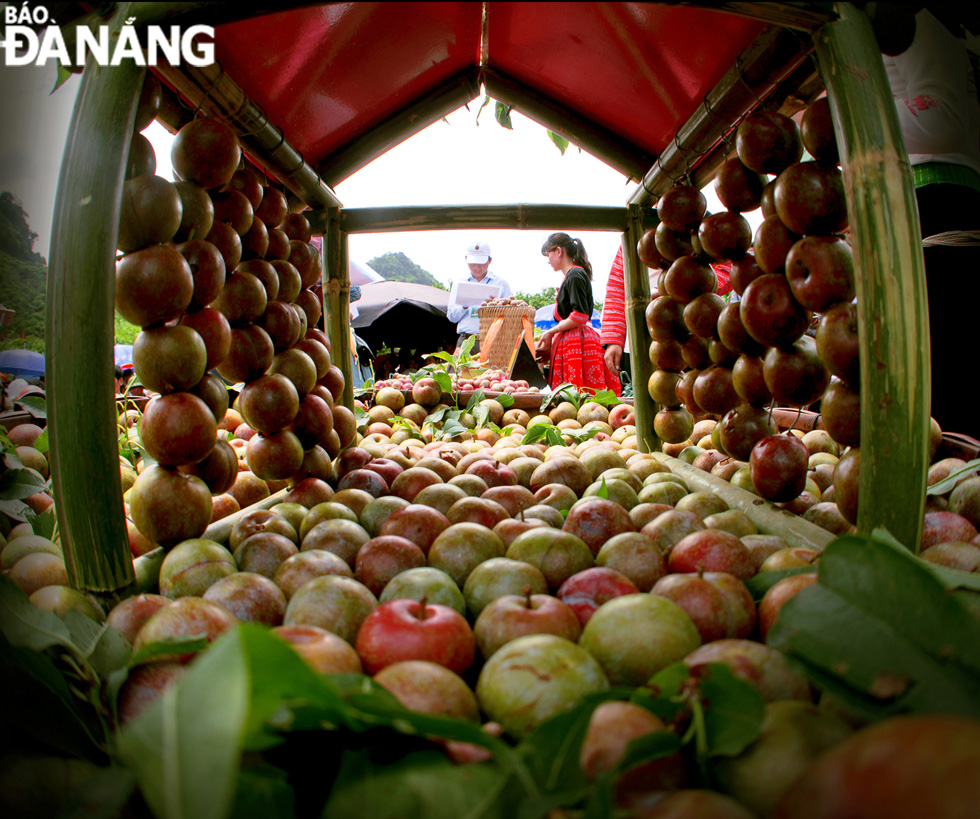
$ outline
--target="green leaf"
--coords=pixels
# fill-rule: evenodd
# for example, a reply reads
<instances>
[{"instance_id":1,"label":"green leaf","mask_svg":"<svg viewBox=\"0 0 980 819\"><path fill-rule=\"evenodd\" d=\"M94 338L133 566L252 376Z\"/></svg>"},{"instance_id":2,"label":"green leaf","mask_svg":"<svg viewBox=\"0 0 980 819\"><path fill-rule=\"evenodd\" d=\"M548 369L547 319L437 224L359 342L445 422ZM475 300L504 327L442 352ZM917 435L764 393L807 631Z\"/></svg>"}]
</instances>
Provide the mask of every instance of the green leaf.
<instances>
[{"instance_id":1,"label":"green leaf","mask_svg":"<svg viewBox=\"0 0 980 819\"><path fill-rule=\"evenodd\" d=\"M87 721L76 709L84 706L71 692L65 679L48 656L37 651L13 645L5 638L0 638L0 677L3 681L3 697L0 701L0 753L21 752L26 738L32 738L55 751L72 757L88 759L98 762L105 760L98 721L91 712Z\"/></svg>"},{"instance_id":2,"label":"green leaf","mask_svg":"<svg viewBox=\"0 0 980 819\"><path fill-rule=\"evenodd\" d=\"M36 516L30 521L33 533L49 540L53 538L56 522L56 518L54 512L53 507L49 507L47 510Z\"/></svg>"},{"instance_id":3,"label":"green leaf","mask_svg":"<svg viewBox=\"0 0 980 819\"><path fill-rule=\"evenodd\" d=\"M482 388L474 390L466 406L466 412L473 413L475 409L485 398L485 394Z\"/></svg>"},{"instance_id":4,"label":"green leaf","mask_svg":"<svg viewBox=\"0 0 980 819\"><path fill-rule=\"evenodd\" d=\"M49 442L48 429L45 427L37 437L33 445L35 449L42 453L47 453L49 450Z\"/></svg>"},{"instance_id":5,"label":"green leaf","mask_svg":"<svg viewBox=\"0 0 980 819\"><path fill-rule=\"evenodd\" d=\"M151 705L117 735L117 746L120 759L136 777L143 795L155 816L170 819L181 817L206 816L221 819L230 816L236 792L243 740L249 709L250 672L237 631L223 635L193 663L179 681L165 690Z\"/></svg>"},{"instance_id":6,"label":"green leaf","mask_svg":"<svg viewBox=\"0 0 980 819\"><path fill-rule=\"evenodd\" d=\"M972 475L980 465L980 459L976 459L970 461L963 467L947 476L946 478L926 488L927 496L943 495L952 490L958 482L964 478Z\"/></svg>"},{"instance_id":7,"label":"green leaf","mask_svg":"<svg viewBox=\"0 0 980 819\"><path fill-rule=\"evenodd\" d=\"M557 147L562 155L563 157L569 145L569 141L563 137L548 129L548 137Z\"/></svg>"},{"instance_id":8,"label":"green leaf","mask_svg":"<svg viewBox=\"0 0 980 819\"><path fill-rule=\"evenodd\" d=\"M472 359L472 350L476 342L476 336L471 335L466 338L461 346L458 358L460 362ZM490 98L486 97L480 109L489 103Z\"/></svg>"},{"instance_id":9,"label":"green leaf","mask_svg":"<svg viewBox=\"0 0 980 819\"><path fill-rule=\"evenodd\" d=\"M875 719L899 713L951 713L980 718L980 620L965 608L962 598L949 594L933 572L901 546L877 536L848 535L836 539L822 553L817 583L796 595L782 607L779 620L768 636L768 643L801 663L813 679L865 715Z\"/></svg>"},{"instance_id":10,"label":"green leaf","mask_svg":"<svg viewBox=\"0 0 980 819\"><path fill-rule=\"evenodd\" d=\"M814 573L816 566L811 567L796 567L782 570L761 572L744 582L757 604L769 589L781 580L797 574Z\"/></svg>"},{"instance_id":11,"label":"green leaf","mask_svg":"<svg viewBox=\"0 0 980 819\"><path fill-rule=\"evenodd\" d=\"M615 394L611 389L603 389L590 396L589 400L598 404L608 406L614 406L620 403L620 397Z\"/></svg>"},{"instance_id":12,"label":"green leaf","mask_svg":"<svg viewBox=\"0 0 980 819\"><path fill-rule=\"evenodd\" d=\"M705 752L707 756L722 755L735 756L757 737L763 719L765 704L755 687L735 675L726 664L711 663L703 665L694 677L683 662L670 666L657 674L643 687L637 689L630 700L647 708L669 724L675 723L685 715L693 716L689 697L696 695L704 712Z\"/></svg>"},{"instance_id":13,"label":"green leaf","mask_svg":"<svg viewBox=\"0 0 980 819\"><path fill-rule=\"evenodd\" d=\"M480 404L472 409L472 414L475 420L477 429L483 428L487 422L489 417L489 409L486 405Z\"/></svg>"},{"instance_id":14,"label":"green leaf","mask_svg":"<svg viewBox=\"0 0 980 819\"><path fill-rule=\"evenodd\" d=\"M509 130L513 130L513 126L510 115L513 106L508 106L498 101L495 104L495 117L497 122L503 127Z\"/></svg>"},{"instance_id":15,"label":"green leaf","mask_svg":"<svg viewBox=\"0 0 980 819\"><path fill-rule=\"evenodd\" d=\"M459 422L454 420L446 423L443 426L440 438L444 440L448 440L464 433L468 430L464 425Z\"/></svg>"},{"instance_id":16,"label":"green leaf","mask_svg":"<svg viewBox=\"0 0 980 819\"><path fill-rule=\"evenodd\" d=\"M562 437L562 433L554 426L546 426L545 431L545 436L547 443L551 446L564 446L564 441Z\"/></svg>"},{"instance_id":17,"label":"green leaf","mask_svg":"<svg viewBox=\"0 0 980 819\"><path fill-rule=\"evenodd\" d=\"M166 655L179 654L189 654L202 651L210 645L207 638L203 634L175 637L150 643L143 646L137 651L133 652L129 659L128 664L130 668Z\"/></svg>"},{"instance_id":18,"label":"green leaf","mask_svg":"<svg viewBox=\"0 0 980 819\"><path fill-rule=\"evenodd\" d=\"M35 513L27 504L20 500L0 500L0 511L12 519L18 522L27 522L35 517Z\"/></svg>"},{"instance_id":19,"label":"green leaf","mask_svg":"<svg viewBox=\"0 0 980 819\"><path fill-rule=\"evenodd\" d=\"M47 484L44 479L34 472L25 468L20 469L9 469L0 475L0 497L4 500L20 500L30 497L47 488Z\"/></svg>"},{"instance_id":20,"label":"green leaf","mask_svg":"<svg viewBox=\"0 0 980 819\"><path fill-rule=\"evenodd\" d=\"M608 490L604 476L601 476L601 483L599 488L596 493L596 496L603 499L609 499L609 494Z\"/></svg>"},{"instance_id":21,"label":"green leaf","mask_svg":"<svg viewBox=\"0 0 980 819\"><path fill-rule=\"evenodd\" d=\"M548 430L552 428L550 425L542 424L532 424L528 429L525 435L522 439L522 444L528 444L535 443L545 437Z\"/></svg>"},{"instance_id":22,"label":"green leaf","mask_svg":"<svg viewBox=\"0 0 980 819\"><path fill-rule=\"evenodd\" d=\"M293 789L288 783L286 772L269 765L263 765L243 769L240 774L232 814L236 819L292 819L295 815L295 799Z\"/></svg>"},{"instance_id":23,"label":"green leaf","mask_svg":"<svg viewBox=\"0 0 980 819\"><path fill-rule=\"evenodd\" d=\"M392 761L365 751L345 753L338 777L322 816L332 819L461 819L465 817L503 818L511 812L498 800L507 782L499 768L491 764L452 765L441 751L416 751L401 760Z\"/></svg>"},{"instance_id":24,"label":"green leaf","mask_svg":"<svg viewBox=\"0 0 980 819\"><path fill-rule=\"evenodd\" d=\"M57 70L56 81L50 93L51 95L56 91L71 77L72 73L60 60L56 60Z\"/></svg>"},{"instance_id":25,"label":"green leaf","mask_svg":"<svg viewBox=\"0 0 980 819\"><path fill-rule=\"evenodd\" d=\"M515 402L513 395L508 393L500 393L495 400L497 400L505 410L511 407Z\"/></svg>"},{"instance_id":26,"label":"green leaf","mask_svg":"<svg viewBox=\"0 0 980 819\"><path fill-rule=\"evenodd\" d=\"M126 666L132 651L130 644L120 633L106 624L99 624L77 611L68 611L62 619L71 632L73 643L95 672L104 679L113 672Z\"/></svg>"},{"instance_id":27,"label":"green leaf","mask_svg":"<svg viewBox=\"0 0 980 819\"><path fill-rule=\"evenodd\" d=\"M617 779L620 775L636 765L666 757L678 752L682 746L680 737L669 731L660 731L636 738L628 743L625 754L618 765L598 778L592 791L589 795L585 810L585 819L605 819L613 814L615 803L615 787Z\"/></svg>"},{"instance_id":28,"label":"green leaf","mask_svg":"<svg viewBox=\"0 0 980 819\"><path fill-rule=\"evenodd\" d=\"M452 379L448 372L442 371L438 372L434 372L433 377L444 393L451 393L453 388Z\"/></svg>"},{"instance_id":29,"label":"green leaf","mask_svg":"<svg viewBox=\"0 0 980 819\"><path fill-rule=\"evenodd\" d=\"M73 787L65 809L59 816L63 819L117 819L127 815L126 805L136 789L136 782L131 773L121 766L113 765L95 770L90 777Z\"/></svg>"},{"instance_id":30,"label":"green leaf","mask_svg":"<svg viewBox=\"0 0 980 819\"><path fill-rule=\"evenodd\" d=\"M485 96L483 100L478 109L475 120L477 127L479 124L479 118L482 111L486 106L490 104L491 100L490 96Z\"/></svg>"},{"instance_id":31,"label":"green leaf","mask_svg":"<svg viewBox=\"0 0 980 819\"><path fill-rule=\"evenodd\" d=\"M621 689L587 696L575 707L544 722L517 747L517 752L526 762L530 774L545 795L564 795L557 802L553 802L549 807L574 804L569 798L577 800L589 785L581 769L579 762L582 744L594 709L602 702L623 697L628 693Z\"/></svg>"},{"instance_id":32,"label":"green leaf","mask_svg":"<svg viewBox=\"0 0 980 819\"><path fill-rule=\"evenodd\" d=\"M35 394L31 394L20 398L16 400L15 404L23 407L34 418L47 419L45 399L41 396Z\"/></svg>"},{"instance_id":33,"label":"green leaf","mask_svg":"<svg viewBox=\"0 0 980 819\"><path fill-rule=\"evenodd\" d=\"M73 649L69 629L61 619L51 611L39 608L30 603L27 596L14 582L4 575L0 575L0 630L12 646L38 651L42 651L53 646L59 646Z\"/></svg>"},{"instance_id":34,"label":"green leaf","mask_svg":"<svg viewBox=\"0 0 980 819\"><path fill-rule=\"evenodd\" d=\"M565 430L563 434L568 434L575 443L580 443L596 436L601 430L597 427L594 427L586 429L579 429Z\"/></svg>"}]
</instances>

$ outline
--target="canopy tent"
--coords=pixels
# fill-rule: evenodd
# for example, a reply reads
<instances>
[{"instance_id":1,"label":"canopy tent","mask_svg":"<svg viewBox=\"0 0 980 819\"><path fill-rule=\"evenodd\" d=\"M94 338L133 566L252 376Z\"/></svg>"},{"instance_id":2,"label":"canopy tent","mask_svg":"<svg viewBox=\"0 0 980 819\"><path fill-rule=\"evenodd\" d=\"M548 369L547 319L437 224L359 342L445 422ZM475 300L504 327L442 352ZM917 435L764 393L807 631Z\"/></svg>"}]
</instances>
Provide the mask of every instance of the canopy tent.
<instances>
[{"instance_id":1,"label":"canopy tent","mask_svg":"<svg viewBox=\"0 0 980 819\"><path fill-rule=\"evenodd\" d=\"M362 286L360 299L355 303L358 313L351 324L375 352L382 347L407 347L425 352L434 351L455 343L456 327L446 316L449 295L447 291L421 284L395 281L385 281Z\"/></svg>"},{"instance_id":2,"label":"canopy tent","mask_svg":"<svg viewBox=\"0 0 980 819\"><path fill-rule=\"evenodd\" d=\"M351 286L362 286L383 281L384 277L368 265L351 260L349 264Z\"/></svg>"},{"instance_id":3,"label":"canopy tent","mask_svg":"<svg viewBox=\"0 0 980 819\"><path fill-rule=\"evenodd\" d=\"M0 352L0 372L23 377L43 377L45 373L45 357L40 353L25 349L9 349Z\"/></svg>"},{"instance_id":4,"label":"canopy tent","mask_svg":"<svg viewBox=\"0 0 980 819\"><path fill-rule=\"evenodd\" d=\"M541 329L548 329L555 326L557 322L554 318L554 312L556 305L553 303L537 309L535 315L535 326ZM594 328L599 329L601 325L601 314L594 308L590 322Z\"/></svg>"}]
</instances>

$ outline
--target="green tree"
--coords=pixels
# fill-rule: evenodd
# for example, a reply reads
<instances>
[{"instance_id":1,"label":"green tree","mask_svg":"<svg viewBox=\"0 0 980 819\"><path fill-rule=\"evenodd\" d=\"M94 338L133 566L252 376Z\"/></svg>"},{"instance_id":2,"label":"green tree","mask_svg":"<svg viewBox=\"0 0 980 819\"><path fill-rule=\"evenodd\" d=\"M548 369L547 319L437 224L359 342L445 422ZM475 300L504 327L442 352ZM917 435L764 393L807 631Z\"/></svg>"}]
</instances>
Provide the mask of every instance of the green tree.
<instances>
[{"instance_id":1,"label":"green tree","mask_svg":"<svg viewBox=\"0 0 980 819\"><path fill-rule=\"evenodd\" d=\"M391 252L371 259L367 264L388 280L417 283L434 287L444 290L448 289L427 271L423 269L401 252Z\"/></svg>"},{"instance_id":2,"label":"green tree","mask_svg":"<svg viewBox=\"0 0 980 819\"><path fill-rule=\"evenodd\" d=\"M523 300L536 309L555 303L557 291L555 287L550 287L533 294L529 294L524 292L516 292L513 296L517 299Z\"/></svg>"},{"instance_id":3,"label":"green tree","mask_svg":"<svg viewBox=\"0 0 980 819\"><path fill-rule=\"evenodd\" d=\"M0 196L0 251L20 260L35 264L46 265L46 260L41 256L33 251L33 245L38 235L30 229L28 222L28 216L19 201L9 192L2 192Z\"/></svg>"},{"instance_id":4,"label":"green tree","mask_svg":"<svg viewBox=\"0 0 980 819\"><path fill-rule=\"evenodd\" d=\"M12 323L0 328L0 348L24 347L40 352L44 352L46 263L43 257L32 250L36 235L29 227L26 214L18 201L8 191L0 194L0 299L5 307L14 311Z\"/></svg>"},{"instance_id":5,"label":"green tree","mask_svg":"<svg viewBox=\"0 0 980 819\"><path fill-rule=\"evenodd\" d=\"M114 312L114 343L119 344L130 345L134 343L136 336L140 331L139 327L131 324L121 317L118 313Z\"/></svg>"}]
</instances>

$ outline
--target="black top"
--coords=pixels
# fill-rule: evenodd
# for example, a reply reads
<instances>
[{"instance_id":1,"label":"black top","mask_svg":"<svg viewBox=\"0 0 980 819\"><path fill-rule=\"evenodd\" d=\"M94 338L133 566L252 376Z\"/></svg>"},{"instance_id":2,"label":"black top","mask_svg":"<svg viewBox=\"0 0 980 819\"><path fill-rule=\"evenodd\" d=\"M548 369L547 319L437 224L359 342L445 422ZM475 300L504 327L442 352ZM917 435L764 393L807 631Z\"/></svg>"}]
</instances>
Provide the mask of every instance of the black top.
<instances>
[{"instance_id":1,"label":"black top","mask_svg":"<svg viewBox=\"0 0 980 819\"><path fill-rule=\"evenodd\" d=\"M556 310L561 319L568 318L572 312L580 312L591 319L594 303L591 282L583 268L575 266L569 269L558 291L556 301Z\"/></svg>"}]
</instances>

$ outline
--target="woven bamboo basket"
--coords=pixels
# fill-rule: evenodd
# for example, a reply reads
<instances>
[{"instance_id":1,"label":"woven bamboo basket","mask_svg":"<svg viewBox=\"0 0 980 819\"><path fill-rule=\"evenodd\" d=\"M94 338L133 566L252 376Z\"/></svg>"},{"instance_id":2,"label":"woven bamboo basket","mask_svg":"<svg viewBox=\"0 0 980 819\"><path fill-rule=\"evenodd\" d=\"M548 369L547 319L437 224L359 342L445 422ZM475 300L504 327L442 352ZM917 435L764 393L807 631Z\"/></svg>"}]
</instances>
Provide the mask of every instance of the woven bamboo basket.
<instances>
[{"instance_id":1,"label":"woven bamboo basket","mask_svg":"<svg viewBox=\"0 0 980 819\"><path fill-rule=\"evenodd\" d=\"M489 305L479 307L478 313L480 324L479 334L481 354L486 353L485 359L490 367L508 367L517 339L523 333L523 317L527 316L533 324L535 312L534 307L517 305ZM488 350L484 345L484 339L494 321L502 315L504 318L503 326Z\"/></svg>"}]
</instances>

